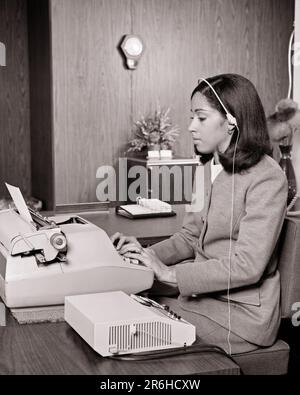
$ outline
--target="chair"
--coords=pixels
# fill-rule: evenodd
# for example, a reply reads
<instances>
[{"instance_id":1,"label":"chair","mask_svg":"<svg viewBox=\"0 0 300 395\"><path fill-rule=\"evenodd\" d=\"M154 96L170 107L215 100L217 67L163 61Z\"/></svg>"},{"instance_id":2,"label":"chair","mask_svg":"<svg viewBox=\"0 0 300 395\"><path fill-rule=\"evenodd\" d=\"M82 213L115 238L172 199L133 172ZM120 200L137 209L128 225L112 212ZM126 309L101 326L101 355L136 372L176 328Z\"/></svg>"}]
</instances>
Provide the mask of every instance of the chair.
<instances>
[{"instance_id":1,"label":"chair","mask_svg":"<svg viewBox=\"0 0 300 395\"><path fill-rule=\"evenodd\" d=\"M283 226L278 245L278 267L281 278L281 310L283 319L289 318L293 315L292 307L293 303L300 301L300 217L286 217ZM289 354L290 349L287 343L279 339L270 347L262 348L246 353L233 355L235 361L241 368L243 374L264 375L282 375L286 374L288 370Z\"/></svg>"}]
</instances>

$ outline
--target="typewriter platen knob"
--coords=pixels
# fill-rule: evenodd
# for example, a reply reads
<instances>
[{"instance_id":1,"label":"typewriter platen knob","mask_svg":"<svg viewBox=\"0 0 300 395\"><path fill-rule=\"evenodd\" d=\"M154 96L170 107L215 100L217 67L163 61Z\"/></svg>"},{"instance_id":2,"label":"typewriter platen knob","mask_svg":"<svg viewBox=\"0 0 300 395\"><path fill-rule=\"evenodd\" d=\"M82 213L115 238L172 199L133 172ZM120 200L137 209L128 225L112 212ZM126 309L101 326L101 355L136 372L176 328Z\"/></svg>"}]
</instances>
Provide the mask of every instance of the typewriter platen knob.
<instances>
[{"instance_id":1,"label":"typewriter platen knob","mask_svg":"<svg viewBox=\"0 0 300 395\"><path fill-rule=\"evenodd\" d=\"M65 249L67 244L67 242L66 238L63 234L59 233L54 233L50 238L50 242L53 247L59 251L61 251Z\"/></svg>"}]
</instances>

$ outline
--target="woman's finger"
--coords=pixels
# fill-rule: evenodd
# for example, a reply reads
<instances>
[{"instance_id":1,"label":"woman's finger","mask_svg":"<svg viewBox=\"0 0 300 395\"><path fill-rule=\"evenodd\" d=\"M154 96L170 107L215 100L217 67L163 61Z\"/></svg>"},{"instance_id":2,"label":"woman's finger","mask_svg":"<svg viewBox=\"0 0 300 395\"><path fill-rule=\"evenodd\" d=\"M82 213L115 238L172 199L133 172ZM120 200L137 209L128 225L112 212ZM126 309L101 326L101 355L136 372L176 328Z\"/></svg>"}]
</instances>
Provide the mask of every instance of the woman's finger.
<instances>
[{"instance_id":1,"label":"woman's finger","mask_svg":"<svg viewBox=\"0 0 300 395\"><path fill-rule=\"evenodd\" d=\"M118 253L122 255L126 253L127 252L132 252L141 253L143 249L134 243L129 243L124 245L119 249Z\"/></svg>"},{"instance_id":2,"label":"woman's finger","mask_svg":"<svg viewBox=\"0 0 300 395\"><path fill-rule=\"evenodd\" d=\"M117 232L113 234L110 238L111 241L114 245L114 242L122 236L124 236L119 232Z\"/></svg>"},{"instance_id":3,"label":"woman's finger","mask_svg":"<svg viewBox=\"0 0 300 395\"><path fill-rule=\"evenodd\" d=\"M139 242L136 237L132 236L128 236L127 238L129 242L133 243L140 247L141 248L142 248L141 244Z\"/></svg>"},{"instance_id":4,"label":"woman's finger","mask_svg":"<svg viewBox=\"0 0 300 395\"><path fill-rule=\"evenodd\" d=\"M124 244L128 242L128 237L126 236L121 236L119 239L119 240L116 246L116 250L119 250L123 245Z\"/></svg>"},{"instance_id":5,"label":"woman's finger","mask_svg":"<svg viewBox=\"0 0 300 395\"><path fill-rule=\"evenodd\" d=\"M132 259L136 259L143 263L146 266L152 269L153 271L153 265L152 267L151 260L147 255L142 253L143 254L128 252L124 254L124 256Z\"/></svg>"}]
</instances>

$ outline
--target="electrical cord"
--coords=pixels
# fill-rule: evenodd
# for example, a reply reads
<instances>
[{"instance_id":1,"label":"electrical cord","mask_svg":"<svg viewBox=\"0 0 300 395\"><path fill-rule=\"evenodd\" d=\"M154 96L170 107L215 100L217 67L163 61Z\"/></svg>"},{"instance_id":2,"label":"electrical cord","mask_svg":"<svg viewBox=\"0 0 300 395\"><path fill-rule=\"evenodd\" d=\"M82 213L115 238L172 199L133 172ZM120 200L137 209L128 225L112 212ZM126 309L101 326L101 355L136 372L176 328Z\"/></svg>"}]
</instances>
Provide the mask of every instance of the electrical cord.
<instances>
[{"instance_id":1,"label":"electrical cord","mask_svg":"<svg viewBox=\"0 0 300 395\"><path fill-rule=\"evenodd\" d=\"M292 85L292 63L291 65L292 43L294 38L295 32L295 30L293 30L290 37L288 51L288 68L289 82L289 86L287 98L289 98L291 97Z\"/></svg>"},{"instance_id":2,"label":"electrical cord","mask_svg":"<svg viewBox=\"0 0 300 395\"><path fill-rule=\"evenodd\" d=\"M233 221L234 199L234 189L235 185L234 181L235 161L237 145L239 139L240 133L239 127L236 123L235 126L238 132L235 144L233 156L232 179L232 189L231 210L230 233L229 258L229 268L227 289L228 311L228 335L227 339L229 351L228 353L220 347L210 344L200 345L187 347L183 347L174 349L162 350L141 353L135 354L130 354L125 356L115 355L108 358L120 360L133 361L150 360L160 358L164 358L181 355L193 353L208 352L215 352L223 355L235 362L231 355L232 355L230 339L231 329L231 318L230 297L231 275L231 259L232 243Z\"/></svg>"},{"instance_id":3,"label":"electrical cord","mask_svg":"<svg viewBox=\"0 0 300 395\"><path fill-rule=\"evenodd\" d=\"M235 126L238 132L237 138L236 139L234 151L233 155L232 176L232 180L231 203L231 213L230 228L229 251L229 270L228 274L227 293L228 315L228 333L227 340L229 352L229 355L232 355L230 339L231 331L231 311L230 298L231 276L231 261L232 243L233 221L234 202L235 172L235 161L236 151L238 140L240 135L240 131L238 125L236 124Z\"/></svg>"},{"instance_id":4,"label":"electrical cord","mask_svg":"<svg viewBox=\"0 0 300 395\"><path fill-rule=\"evenodd\" d=\"M206 79L202 78L197 81L203 81L210 87L213 92L226 113L226 117L230 125L234 125L238 133L236 138L233 156L232 177L231 205L230 233L229 248L229 265L227 287L227 293L228 315L228 333L227 340L229 352L229 356L232 354L231 349L230 337L231 333L231 314L230 297L231 275L231 260L232 242L233 222L234 200L234 189L235 183L234 185L235 173L235 160L237 144L239 139L240 133L236 118L230 113L214 88Z\"/></svg>"},{"instance_id":5,"label":"electrical cord","mask_svg":"<svg viewBox=\"0 0 300 395\"><path fill-rule=\"evenodd\" d=\"M207 343L208 344L196 345L186 347L186 346L174 349L162 350L147 352L135 353L124 355L117 355L109 356L110 359L118 360L133 361L144 361L149 360L160 359L177 356L191 354L195 353L210 352L214 352L222 355L228 358L233 362L236 363L232 356L228 354L225 350L220 347Z\"/></svg>"},{"instance_id":6,"label":"electrical cord","mask_svg":"<svg viewBox=\"0 0 300 395\"><path fill-rule=\"evenodd\" d=\"M231 209L230 232L229 257L229 264L227 288L228 318L228 334L227 339L229 351L228 353L220 347L210 344L200 345L173 349L154 351L136 354L130 354L125 356L115 355L108 357L117 360L136 361L158 359L187 354L204 352L206 351L219 353L225 356L234 362L235 362L231 355L232 353L230 340L231 330L231 315L230 298L231 276L231 260L232 244L233 222L234 200L235 174L235 161L237 145L240 135L240 131L235 117L232 116L225 106L217 93L210 83L204 79L200 79L210 86L226 113L226 116L229 124L234 125L238 133L236 138L233 156L232 173Z\"/></svg>"}]
</instances>

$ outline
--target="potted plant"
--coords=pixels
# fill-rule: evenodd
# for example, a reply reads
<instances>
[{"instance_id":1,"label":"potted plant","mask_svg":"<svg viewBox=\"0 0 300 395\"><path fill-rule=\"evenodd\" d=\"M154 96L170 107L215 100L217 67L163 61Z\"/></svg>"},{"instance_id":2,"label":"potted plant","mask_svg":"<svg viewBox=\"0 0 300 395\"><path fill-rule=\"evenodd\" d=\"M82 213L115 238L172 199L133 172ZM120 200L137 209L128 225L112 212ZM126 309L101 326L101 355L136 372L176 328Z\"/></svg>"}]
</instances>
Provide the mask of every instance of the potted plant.
<instances>
[{"instance_id":1,"label":"potted plant","mask_svg":"<svg viewBox=\"0 0 300 395\"><path fill-rule=\"evenodd\" d=\"M144 150L148 150L148 158L172 157L172 150L177 137L180 131L177 126L173 126L169 116L170 109L169 108L165 110L159 108L154 113L153 115L143 116L139 121L135 122L134 138L130 142L130 147L127 152L140 152Z\"/></svg>"}]
</instances>

